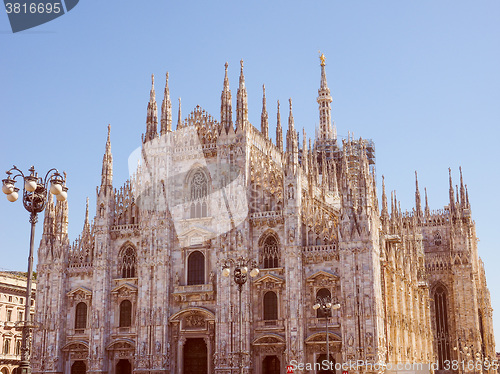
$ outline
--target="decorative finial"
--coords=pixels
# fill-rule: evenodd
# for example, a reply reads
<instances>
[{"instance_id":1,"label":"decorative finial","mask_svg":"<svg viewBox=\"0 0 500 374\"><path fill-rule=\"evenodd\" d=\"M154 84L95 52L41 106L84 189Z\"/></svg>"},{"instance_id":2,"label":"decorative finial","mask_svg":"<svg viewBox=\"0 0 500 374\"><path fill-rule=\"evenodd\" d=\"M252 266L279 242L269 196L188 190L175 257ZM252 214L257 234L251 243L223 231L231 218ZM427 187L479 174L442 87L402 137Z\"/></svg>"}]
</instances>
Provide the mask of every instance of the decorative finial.
<instances>
[{"instance_id":1,"label":"decorative finial","mask_svg":"<svg viewBox=\"0 0 500 374\"><path fill-rule=\"evenodd\" d=\"M323 53L322 54L319 50L318 52L320 53L320 56L321 66L325 66L326 64L326 58Z\"/></svg>"},{"instance_id":2,"label":"decorative finial","mask_svg":"<svg viewBox=\"0 0 500 374\"><path fill-rule=\"evenodd\" d=\"M154 75L153 73L151 77L152 81L152 85L154 86Z\"/></svg>"},{"instance_id":3,"label":"decorative finial","mask_svg":"<svg viewBox=\"0 0 500 374\"><path fill-rule=\"evenodd\" d=\"M240 60L241 70L243 70L243 66L244 62L243 64L243 59Z\"/></svg>"},{"instance_id":4,"label":"decorative finial","mask_svg":"<svg viewBox=\"0 0 500 374\"><path fill-rule=\"evenodd\" d=\"M290 113L292 110L292 100L290 97L289 99Z\"/></svg>"},{"instance_id":5,"label":"decorative finial","mask_svg":"<svg viewBox=\"0 0 500 374\"><path fill-rule=\"evenodd\" d=\"M228 67L228 62L225 62L225 70L227 73Z\"/></svg>"},{"instance_id":6,"label":"decorative finial","mask_svg":"<svg viewBox=\"0 0 500 374\"><path fill-rule=\"evenodd\" d=\"M112 125L108 124L108 142L110 139L110 134L111 126Z\"/></svg>"},{"instance_id":7,"label":"decorative finial","mask_svg":"<svg viewBox=\"0 0 500 374\"><path fill-rule=\"evenodd\" d=\"M168 83L169 76L169 72L167 70L166 75L166 82Z\"/></svg>"}]
</instances>

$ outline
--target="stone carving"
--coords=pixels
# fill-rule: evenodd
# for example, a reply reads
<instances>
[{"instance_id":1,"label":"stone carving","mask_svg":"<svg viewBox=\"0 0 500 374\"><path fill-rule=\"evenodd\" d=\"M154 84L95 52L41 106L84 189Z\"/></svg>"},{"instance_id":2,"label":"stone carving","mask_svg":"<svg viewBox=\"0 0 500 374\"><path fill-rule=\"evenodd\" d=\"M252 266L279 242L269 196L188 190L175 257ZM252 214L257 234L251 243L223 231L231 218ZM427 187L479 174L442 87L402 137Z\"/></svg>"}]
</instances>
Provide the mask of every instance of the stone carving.
<instances>
[{"instance_id":1,"label":"stone carving","mask_svg":"<svg viewBox=\"0 0 500 374\"><path fill-rule=\"evenodd\" d=\"M204 328L205 326L205 319L202 315L198 314L189 314L191 315L187 315L184 319L184 327L187 328Z\"/></svg>"},{"instance_id":2,"label":"stone carving","mask_svg":"<svg viewBox=\"0 0 500 374\"><path fill-rule=\"evenodd\" d=\"M353 334L349 334L347 341L347 345L351 347L352 347L354 343L354 339L352 335Z\"/></svg>"}]
</instances>

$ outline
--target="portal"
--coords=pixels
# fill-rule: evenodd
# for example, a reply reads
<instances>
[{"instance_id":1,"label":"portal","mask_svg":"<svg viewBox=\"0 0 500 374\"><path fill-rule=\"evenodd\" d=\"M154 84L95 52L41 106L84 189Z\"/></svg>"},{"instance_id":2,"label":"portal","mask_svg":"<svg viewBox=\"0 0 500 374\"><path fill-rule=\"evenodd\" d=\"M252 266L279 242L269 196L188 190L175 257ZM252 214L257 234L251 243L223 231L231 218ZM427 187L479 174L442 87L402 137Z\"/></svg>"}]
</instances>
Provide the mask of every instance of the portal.
<instances>
[{"instance_id":1,"label":"portal","mask_svg":"<svg viewBox=\"0 0 500 374\"><path fill-rule=\"evenodd\" d=\"M207 347L205 342L203 338L188 338L184 346L183 353L183 374L208 374L208 362Z\"/></svg>"}]
</instances>

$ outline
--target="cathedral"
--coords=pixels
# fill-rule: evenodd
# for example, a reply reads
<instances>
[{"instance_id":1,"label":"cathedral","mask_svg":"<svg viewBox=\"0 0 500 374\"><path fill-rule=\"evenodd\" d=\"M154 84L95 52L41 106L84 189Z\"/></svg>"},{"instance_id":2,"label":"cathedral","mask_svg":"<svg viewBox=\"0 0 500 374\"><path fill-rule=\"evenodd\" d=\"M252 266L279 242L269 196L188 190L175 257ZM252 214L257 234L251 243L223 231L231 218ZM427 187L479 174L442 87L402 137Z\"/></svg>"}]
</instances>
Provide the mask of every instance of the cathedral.
<instances>
[{"instance_id":1,"label":"cathedral","mask_svg":"<svg viewBox=\"0 0 500 374\"><path fill-rule=\"evenodd\" d=\"M395 371L396 365L420 364L435 372L485 373L493 371L482 363L495 359L492 312L483 264L478 255L476 231L463 174L455 187L450 170L449 204L440 210L431 210L416 181L415 208L403 212L394 192L387 195L382 178L382 193L376 193L375 144L369 139L338 139L332 117L332 97L327 83L325 57L320 58L320 83L317 99L320 123L313 140L295 129L291 99L284 111L277 105L275 142L271 138L264 86L260 130L250 123L242 61L234 115L226 62L219 120L197 107L183 119L180 100L175 130L167 73L159 123L153 76L145 129L130 178L122 187L114 188L110 127L105 147L95 217L91 220L88 203L82 234L72 243L68 237L68 202L50 201L46 208L41 242L38 250L36 312L31 353L32 373L182 374L375 373ZM284 140L280 109L284 112L286 132Z\"/></svg>"}]
</instances>

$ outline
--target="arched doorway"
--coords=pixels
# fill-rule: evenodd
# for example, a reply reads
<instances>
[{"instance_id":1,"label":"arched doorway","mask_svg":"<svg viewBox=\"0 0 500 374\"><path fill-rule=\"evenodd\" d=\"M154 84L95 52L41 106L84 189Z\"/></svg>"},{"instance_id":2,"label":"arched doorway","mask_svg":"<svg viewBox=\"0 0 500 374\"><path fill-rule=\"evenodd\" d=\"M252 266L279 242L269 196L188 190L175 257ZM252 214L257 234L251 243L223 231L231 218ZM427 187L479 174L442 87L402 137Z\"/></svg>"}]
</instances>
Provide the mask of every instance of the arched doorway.
<instances>
[{"instance_id":1,"label":"arched doorway","mask_svg":"<svg viewBox=\"0 0 500 374\"><path fill-rule=\"evenodd\" d=\"M187 338L184 346L183 355L183 374L208 374L207 347L205 342L203 338Z\"/></svg>"},{"instance_id":2,"label":"arched doorway","mask_svg":"<svg viewBox=\"0 0 500 374\"><path fill-rule=\"evenodd\" d=\"M266 356L263 361L262 366L262 373L265 374L280 374L280 361L277 356L273 355L274 356Z\"/></svg>"},{"instance_id":3,"label":"arched doorway","mask_svg":"<svg viewBox=\"0 0 500 374\"><path fill-rule=\"evenodd\" d=\"M326 363L326 367L331 366L327 369L333 369L331 370L323 370L324 368L323 361L327 360L327 355L325 354L320 354L317 359L317 363L321 364L320 365L320 370L315 371L319 374L335 374L335 364L336 364L335 360L331 354L330 355L330 364Z\"/></svg>"},{"instance_id":4,"label":"arched doorway","mask_svg":"<svg viewBox=\"0 0 500 374\"><path fill-rule=\"evenodd\" d=\"M72 364L71 369L71 374L85 374L86 372L86 364L82 361L76 361Z\"/></svg>"},{"instance_id":5,"label":"arched doorway","mask_svg":"<svg viewBox=\"0 0 500 374\"><path fill-rule=\"evenodd\" d=\"M120 359L122 360L119 360L116 366L116 374L131 374L132 372L130 361L125 359Z\"/></svg>"}]
</instances>

